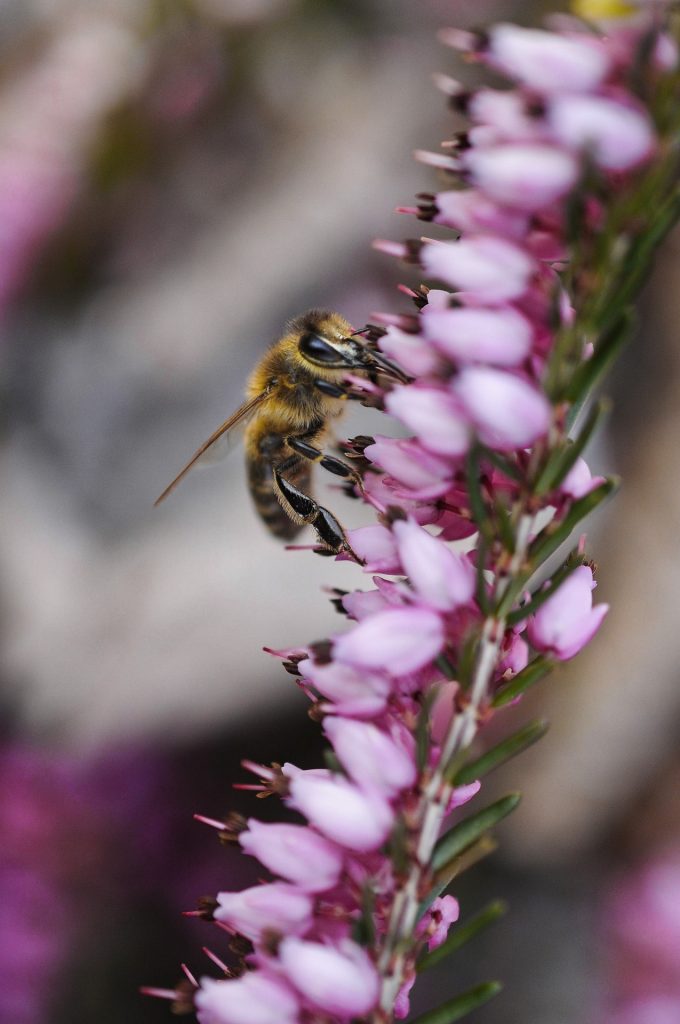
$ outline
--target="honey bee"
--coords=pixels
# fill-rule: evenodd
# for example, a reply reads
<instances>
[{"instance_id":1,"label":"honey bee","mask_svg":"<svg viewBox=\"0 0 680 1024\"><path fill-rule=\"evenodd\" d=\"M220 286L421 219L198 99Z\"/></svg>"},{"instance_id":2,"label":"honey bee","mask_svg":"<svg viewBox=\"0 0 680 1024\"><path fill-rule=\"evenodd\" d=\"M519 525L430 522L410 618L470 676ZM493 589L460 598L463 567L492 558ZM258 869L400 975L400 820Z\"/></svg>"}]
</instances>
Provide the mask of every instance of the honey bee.
<instances>
[{"instance_id":1,"label":"honey bee","mask_svg":"<svg viewBox=\"0 0 680 1024\"><path fill-rule=\"evenodd\" d=\"M289 323L285 334L267 351L252 372L247 385L245 402L205 441L154 503L158 506L194 466L219 442L230 441L236 428L245 427L245 447L248 484L256 510L273 536L290 541L306 523L313 527L321 547L335 553L345 550L353 554L342 525L328 509L318 504L309 492L313 463L362 489L362 479L352 466L322 450L332 420L341 414L348 398L364 402L367 394L352 388L342 378L352 370L375 381L381 376L404 383L410 379L378 350L357 339L364 331L354 332L345 318L334 312L310 310Z\"/></svg>"}]
</instances>

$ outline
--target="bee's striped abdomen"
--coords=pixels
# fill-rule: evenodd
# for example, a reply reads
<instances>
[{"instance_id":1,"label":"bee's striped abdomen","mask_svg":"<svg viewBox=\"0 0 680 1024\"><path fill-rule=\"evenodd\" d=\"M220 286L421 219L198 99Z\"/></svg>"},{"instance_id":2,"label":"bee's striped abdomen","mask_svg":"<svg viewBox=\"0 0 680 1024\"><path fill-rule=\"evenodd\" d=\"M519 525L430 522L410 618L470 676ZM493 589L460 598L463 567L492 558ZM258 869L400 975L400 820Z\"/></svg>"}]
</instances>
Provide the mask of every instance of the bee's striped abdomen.
<instances>
[{"instance_id":1,"label":"bee's striped abdomen","mask_svg":"<svg viewBox=\"0 0 680 1024\"><path fill-rule=\"evenodd\" d=\"M275 536L284 540L292 540L302 528L302 524L294 522L289 515L282 507L275 489L271 463L264 458L246 459L249 488L256 510L270 532ZM286 478L299 489L308 492L311 478L311 465L301 460L286 472Z\"/></svg>"}]
</instances>

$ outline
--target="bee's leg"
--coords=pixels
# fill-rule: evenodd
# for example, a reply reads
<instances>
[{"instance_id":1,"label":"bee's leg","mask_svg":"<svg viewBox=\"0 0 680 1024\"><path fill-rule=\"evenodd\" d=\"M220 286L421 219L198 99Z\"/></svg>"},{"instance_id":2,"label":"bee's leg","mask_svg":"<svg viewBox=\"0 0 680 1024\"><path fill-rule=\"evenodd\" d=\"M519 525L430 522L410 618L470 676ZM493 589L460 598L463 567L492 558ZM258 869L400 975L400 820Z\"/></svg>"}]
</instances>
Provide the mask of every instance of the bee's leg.
<instances>
[{"instance_id":1,"label":"bee's leg","mask_svg":"<svg viewBox=\"0 0 680 1024\"><path fill-rule=\"evenodd\" d=\"M301 491L288 481L277 468L272 468L275 486L283 507L295 522L312 525L322 545L336 553L344 550L360 561L353 550L341 525L329 510L317 504L315 500Z\"/></svg>"},{"instance_id":2,"label":"bee's leg","mask_svg":"<svg viewBox=\"0 0 680 1024\"><path fill-rule=\"evenodd\" d=\"M341 385L321 379L317 379L313 383L314 387L329 397L345 401L356 401L368 408L383 408L382 391L375 392L355 390L349 385ZM371 373L368 373L368 379L375 384Z\"/></svg>"},{"instance_id":3,"label":"bee's leg","mask_svg":"<svg viewBox=\"0 0 680 1024\"><path fill-rule=\"evenodd\" d=\"M322 451L306 441L298 437L286 437L286 445L303 458L311 462L317 463L324 469L333 474L341 477L347 481L351 481L363 492L364 488L361 476L354 468L343 461Z\"/></svg>"},{"instance_id":4,"label":"bee's leg","mask_svg":"<svg viewBox=\"0 0 680 1024\"><path fill-rule=\"evenodd\" d=\"M345 400L363 401L368 395L359 391L355 391L348 385L341 385L322 379L318 379L313 382L315 388L330 397Z\"/></svg>"}]
</instances>

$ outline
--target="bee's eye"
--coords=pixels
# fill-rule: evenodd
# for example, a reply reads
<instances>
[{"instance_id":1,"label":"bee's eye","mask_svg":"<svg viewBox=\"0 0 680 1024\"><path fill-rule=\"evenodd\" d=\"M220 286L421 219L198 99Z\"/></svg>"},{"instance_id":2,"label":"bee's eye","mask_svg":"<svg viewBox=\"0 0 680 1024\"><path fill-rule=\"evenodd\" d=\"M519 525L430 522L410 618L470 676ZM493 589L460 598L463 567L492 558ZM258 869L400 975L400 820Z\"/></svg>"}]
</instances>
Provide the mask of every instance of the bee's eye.
<instances>
[{"instance_id":1,"label":"bee's eye","mask_svg":"<svg viewBox=\"0 0 680 1024\"><path fill-rule=\"evenodd\" d=\"M345 365L345 361L340 353L333 348L330 344L317 335L310 334L306 334L301 337L299 344L299 349L300 353L311 361L318 364L340 366Z\"/></svg>"}]
</instances>

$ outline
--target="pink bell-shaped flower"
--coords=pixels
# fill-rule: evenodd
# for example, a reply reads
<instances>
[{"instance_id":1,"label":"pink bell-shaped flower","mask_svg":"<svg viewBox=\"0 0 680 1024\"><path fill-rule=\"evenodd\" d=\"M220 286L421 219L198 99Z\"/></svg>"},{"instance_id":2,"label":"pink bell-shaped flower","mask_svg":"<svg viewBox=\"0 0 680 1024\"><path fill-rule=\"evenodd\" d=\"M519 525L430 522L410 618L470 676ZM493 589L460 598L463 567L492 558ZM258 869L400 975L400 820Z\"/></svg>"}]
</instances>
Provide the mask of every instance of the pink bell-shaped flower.
<instances>
[{"instance_id":1,"label":"pink bell-shaped flower","mask_svg":"<svg viewBox=\"0 0 680 1024\"><path fill-rule=\"evenodd\" d=\"M421 252L421 261L426 271L464 293L469 300L481 303L499 303L518 298L527 290L530 279L536 268L533 260L526 251L506 239L492 235L480 235L453 242L429 242L424 245Z\"/></svg>"},{"instance_id":2,"label":"pink bell-shaped flower","mask_svg":"<svg viewBox=\"0 0 680 1024\"><path fill-rule=\"evenodd\" d=\"M360 852L367 852L379 848L387 837L394 823L394 812L388 801L376 791L365 790L341 775L322 770L316 771L302 771L291 765L285 765L284 770L290 781L289 805L304 814L312 824L331 840L346 848Z\"/></svg>"},{"instance_id":3,"label":"pink bell-shaped flower","mask_svg":"<svg viewBox=\"0 0 680 1024\"><path fill-rule=\"evenodd\" d=\"M279 946L279 959L287 977L304 998L323 1013L347 1020L368 1014L376 1004L379 992L379 978L374 966L365 950L349 939L343 940L336 946L290 938L284 940Z\"/></svg>"},{"instance_id":4,"label":"pink bell-shaped flower","mask_svg":"<svg viewBox=\"0 0 680 1024\"><path fill-rule=\"evenodd\" d=\"M413 521L397 521L393 528L397 541L401 563L414 588L423 600L437 610L450 611L467 604L473 599L475 588L475 571L468 559L452 551L444 542L433 536Z\"/></svg>"},{"instance_id":5,"label":"pink bell-shaped flower","mask_svg":"<svg viewBox=\"0 0 680 1024\"><path fill-rule=\"evenodd\" d=\"M536 650L552 654L560 660L567 660L573 657L587 644L597 631L609 609L607 604L592 605L592 591L595 585L591 568L584 565L575 570L529 620L527 628L528 639Z\"/></svg>"},{"instance_id":6,"label":"pink bell-shaped flower","mask_svg":"<svg viewBox=\"0 0 680 1024\"><path fill-rule=\"evenodd\" d=\"M304 826L280 823L267 824L251 818L248 822L248 829L239 835L239 842L244 851L254 856L268 869L307 893L323 892L333 887L337 882L343 867L343 856L340 849L312 829Z\"/></svg>"},{"instance_id":7,"label":"pink bell-shaped flower","mask_svg":"<svg viewBox=\"0 0 680 1024\"><path fill-rule=\"evenodd\" d=\"M509 451L528 446L546 433L550 424L551 406L544 394L534 385L511 373L487 367L467 367L460 373L453 386L453 390L461 401L478 431L481 441L496 450Z\"/></svg>"},{"instance_id":8,"label":"pink bell-shaped flower","mask_svg":"<svg viewBox=\"0 0 680 1024\"><path fill-rule=\"evenodd\" d=\"M440 653L444 645L444 627L439 615L427 608L410 607L406 608L391 608L381 611L359 623L352 630L335 638L333 652L337 660L357 667L384 671L393 676L406 675L423 667Z\"/></svg>"},{"instance_id":9,"label":"pink bell-shaped flower","mask_svg":"<svg viewBox=\"0 0 680 1024\"><path fill-rule=\"evenodd\" d=\"M383 730L371 723L339 717L325 719L324 729L342 765L353 780L363 787L375 789L389 798L414 784L417 774L414 758L404 747Z\"/></svg>"},{"instance_id":10,"label":"pink bell-shaped flower","mask_svg":"<svg viewBox=\"0 0 680 1024\"><path fill-rule=\"evenodd\" d=\"M460 408L449 393L440 389L425 387L404 386L394 388L386 397L385 404L388 411L399 419L417 434L423 445L432 452L443 455L458 456L464 455L469 447L469 426L465 416Z\"/></svg>"},{"instance_id":11,"label":"pink bell-shaped flower","mask_svg":"<svg viewBox=\"0 0 680 1024\"><path fill-rule=\"evenodd\" d=\"M284 933L304 933L310 925L313 908L313 903L309 895L286 882L273 882L252 887L236 892L220 892L217 896L219 906L214 913L215 919L227 924L235 930L253 941L259 941L264 930Z\"/></svg>"},{"instance_id":12,"label":"pink bell-shaped flower","mask_svg":"<svg viewBox=\"0 0 680 1024\"><path fill-rule=\"evenodd\" d=\"M226 980L214 980L210 978L203 978L194 998L199 1024L298 1024L300 1009L299 999L286 982L276 977L258 971L246 973L241 978Z\"/></svg>"}]
</instances>

